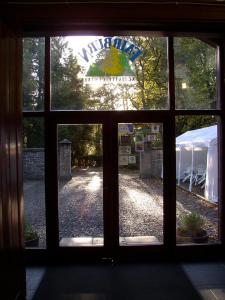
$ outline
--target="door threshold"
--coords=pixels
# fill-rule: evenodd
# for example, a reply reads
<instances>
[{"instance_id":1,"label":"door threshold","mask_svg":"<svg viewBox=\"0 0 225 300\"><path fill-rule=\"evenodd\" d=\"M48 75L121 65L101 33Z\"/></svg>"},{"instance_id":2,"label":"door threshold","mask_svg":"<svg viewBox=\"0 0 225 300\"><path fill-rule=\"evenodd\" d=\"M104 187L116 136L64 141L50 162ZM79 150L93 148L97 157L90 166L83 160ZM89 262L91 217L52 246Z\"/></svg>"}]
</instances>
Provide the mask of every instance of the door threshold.
<instances>
[{"instance_id":1,"label":"door threshold","mask_svg":"<svg viewBox=\"0 0 225 300\"><path fill-rule=\"evenodd\" d=\"M104 241L103 237L76 237L66 238L67 237L60 239L60 247L103 247L104 245ZM121 237L119 238L119 242L120 246L136 246L156 244L161 244L158 239L154 236L136 236L132 237Z\"/></svg>"}]
</instances>

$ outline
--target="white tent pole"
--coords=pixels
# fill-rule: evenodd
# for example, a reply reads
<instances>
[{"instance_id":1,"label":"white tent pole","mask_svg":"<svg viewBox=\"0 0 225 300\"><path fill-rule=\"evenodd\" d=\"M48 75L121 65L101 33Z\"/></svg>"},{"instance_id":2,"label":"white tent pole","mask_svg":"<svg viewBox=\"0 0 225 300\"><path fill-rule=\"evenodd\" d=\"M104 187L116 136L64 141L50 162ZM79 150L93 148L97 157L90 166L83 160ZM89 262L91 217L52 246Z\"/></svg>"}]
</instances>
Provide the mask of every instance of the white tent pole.
<instances>
[{"instance_id":1,"label":"white tent pole","mask_svg":"<svg viewBox=\"0 0 225 300\"><path fill-rule=\"evenodd\" d=\"M180 178L181 164L181 147L179 148L180 152L179 159L179 163L178 176L178 187L180 184Z\"/></svg>"},{"instance_id":2,"label":"white tent pole","mask_svg":"<svg viewBox=\"0 0 225 300\"><path fill-rule=\"evenodd\" d=\"M194 154L194 148L192 145L192 150L191 165L191 173L189 187L189 191L192 191L192 186L193 172L193 168Z\"/></svg>"},{"instance_id":3,"label":"white tent pole","mask_svg":"<svg viewBox=\"0 0 225 300\"><path fill-rule=\"evenodd\" d=\"M209 198L209 180L208 182L209 176L208 177L209 173L209 147L211 146L208 146L207 151L206 169L206 175L204 189L204 197L209 200L212 200L210 199Z\"/></svg>"}]
</instances>

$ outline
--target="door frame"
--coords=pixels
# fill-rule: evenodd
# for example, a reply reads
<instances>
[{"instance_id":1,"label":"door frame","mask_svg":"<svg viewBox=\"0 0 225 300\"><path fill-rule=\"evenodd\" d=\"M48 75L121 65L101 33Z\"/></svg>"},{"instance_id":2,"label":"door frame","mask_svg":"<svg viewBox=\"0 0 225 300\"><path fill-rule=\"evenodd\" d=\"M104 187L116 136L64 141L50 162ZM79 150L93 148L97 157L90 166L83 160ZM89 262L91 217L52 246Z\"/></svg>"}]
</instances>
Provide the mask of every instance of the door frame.
<instances>
[{"instance_id":1,"label":"door frame","mask_svg":"<svg viewBox=\"0 0 225 300\"><path fill-rule=\"evenodd\" d=\"M50 37L48 34L45 39L45 112L24 112L24 117L43 117L45 122L45 170L46 182L45 186L46 208L47 250L26 250L28 257L45 257L69 261L79 259L87 260L104 259L111 259L124 260L129 259L133 260L180 259L211 257L213 252L222 257L225 242L224 221L224 189L221 183L219 193L221 201L220 213L220 232L221 242L215 245L193 246L176 246L176 171L175 167L176 162L175 143L175 117L181 115L215 115L221 117L220 141L221 139L220 154L225 147L221 134L225 132L224 111L224 68L225 63L224 54L224 40L217 41L217 51L218 55L217 66L218 75L217 79L218 89L218 95L221 102L221 108L209 110L175 110L174 65L173 35L168 35L168 97L171 107L167 110L143 111L50 111ZM103 169L105 176L103 192L104 199L111 199L108 204L104 205L105 245L102 249L84 247L80 248L62 248L58 246L58 219L54 217L58 215L57 200L57 135L56 126L63 123L70 124L103 124L103 145L105 153L103 160ZM118 209L119 205L118 194L118 166L117 123L123 123L133 123L154 122L163 123L163 145L167 145L163 151L163 166L164 182L163 186L164 204L164 244L139 247L132 246L119 246L119 216ZM221 163L219 173L224 174L223 162L224 158L220 155ZM110 218L113 211L114 219ZM106 159L111 156L111 160ZM107 133L111 132L111 136Z\"/></svg>"},{"instance_id":2,"label":"door frame","mask_svg":"<svg viewBox=\"0 0 225 300\"><path fill-rule=\"evenodd\" d=\"M46 175L46 199L50 195L54 195L54 201L46 201L46 211L52 212L47 215L48 222L47 227L51 226L51 234L47 234L47 244L48 248L52 247L54 250L58 249L59 253L68 251L98 253L107 257L115 258L121 255L125 248L129 249L132 247L119 246L119 204L118 181L118 123L151 123L155 122L164 124L162 117L166 118L166 114L161 115L147 112L142 113L136 112L120 112L116 111L108 112L91 112L53 112L48 129L46 128L47 133L46 146L46 161L49 154L49 162L46 167L46 172L50 176ZM102 124L103 150L103 204L104 226L104 247L82 247L78 248L62 247L59 246L59 240L58 201L58 182L57 159L58 155L57 127L58 124L63 125L90 124ZM146 245L141 248L151 248L153 247L160 248L164 247L163 243L162 245ZM163 141L165 144L165 138L163 133ZM167 237L165 241L171 240ZM165 168L163 173L166 174ZM169 221L164 220L164 223ZM168 235L168 230L166 234Z\"/></svg>"}]
</instances>

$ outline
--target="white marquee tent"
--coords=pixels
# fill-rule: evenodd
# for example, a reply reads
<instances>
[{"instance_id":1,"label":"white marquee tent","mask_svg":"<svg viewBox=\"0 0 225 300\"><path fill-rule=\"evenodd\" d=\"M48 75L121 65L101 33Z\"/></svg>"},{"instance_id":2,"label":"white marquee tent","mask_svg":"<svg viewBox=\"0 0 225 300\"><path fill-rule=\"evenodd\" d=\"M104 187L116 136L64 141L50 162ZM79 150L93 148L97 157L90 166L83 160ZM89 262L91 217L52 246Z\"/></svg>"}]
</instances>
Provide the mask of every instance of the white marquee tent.
<instances>
[{"instance_id":1,"label":"white marquee tent","mask_svg":"<svg viewBox=\"0 0 225 300\"><path fill-rule=\"evenodd\" d=\"M218 152L217 129L217 125L189 131L188 131L181 135L176 138L176 164L177 168L176 170L178 185L180 185L180 182L187 180L189 181L189 191L192 191L193 184L200 184L201 182L201 187L204 188L204 194L207 199L212 202L218 202Z\"/></svg>"}]
</instances>

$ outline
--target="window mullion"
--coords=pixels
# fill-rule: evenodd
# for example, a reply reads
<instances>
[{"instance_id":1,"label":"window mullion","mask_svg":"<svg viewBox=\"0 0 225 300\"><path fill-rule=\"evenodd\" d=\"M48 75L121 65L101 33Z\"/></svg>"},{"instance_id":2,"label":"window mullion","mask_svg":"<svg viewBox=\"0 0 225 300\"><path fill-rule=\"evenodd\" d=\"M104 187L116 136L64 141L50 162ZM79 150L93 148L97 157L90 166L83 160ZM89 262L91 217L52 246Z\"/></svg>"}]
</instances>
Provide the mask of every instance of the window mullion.
<instances>
[{"instance_id":1,"label":"window mullion","mask_svg":"<svg viewBox=\"0 0 225 300\"><path fill-rule=\"evenodd\" d=\"M164 149L164 168L163 172L164 184L164 239L165 247L171 249L175 247L176 241L176 164L175 141L175 91L174 68L174 55L173 38L169 36L168 41L168 67L169 81L168 79L169 87L169 102L170 106L169 117L164 122L164 135L163 139Z\"/></svg>"},{"instance_id":2,"label":"window mullion","mask_svg":"<svg viewBox=\"0 0 225 300\"><path fill-rule=\"evenodd\" d=\"M218 156L220 160L218 165L219 179L224 178L225 174L225 170L224 165L225 164L224 157L225 141L224 137L225 129L225 125L224 121L225 117L225 41L222 41L217 48L217 83L218 87L217 91L218 101L221 109L219 130L218 134L219 140ZM224 246L225 242L225 204L224 200L225 188L221 183L220 179L218 183L219 184L218 189L218 197L220 205L219 206L219 239Z\"/></svg>"}]
</instances>

